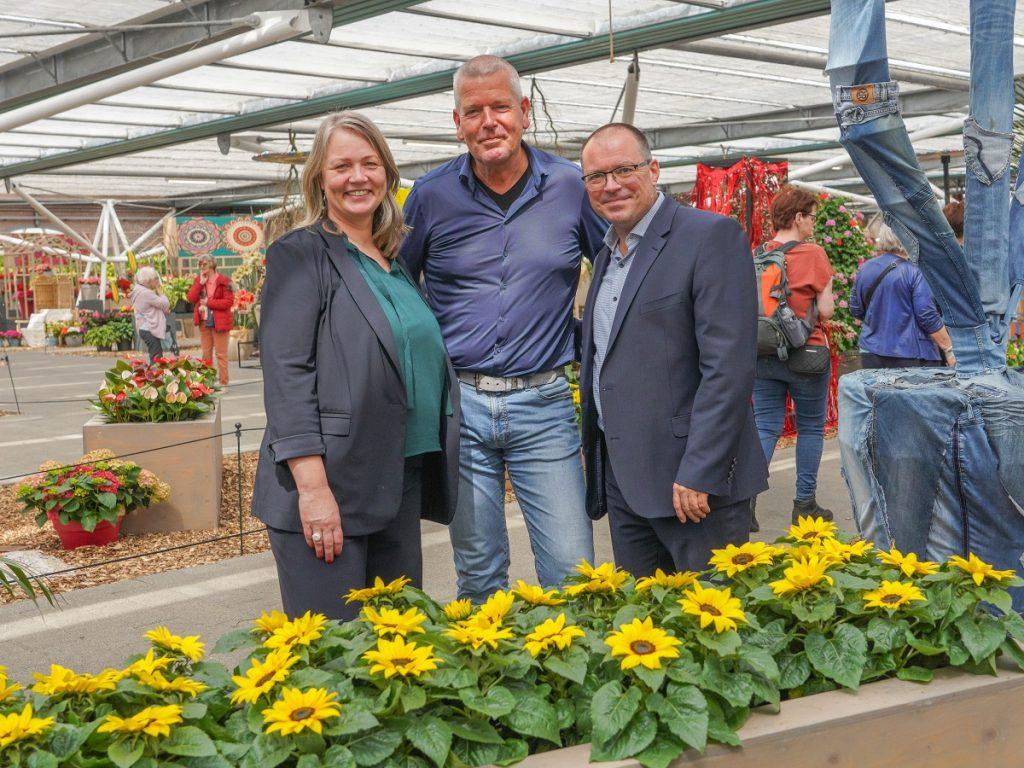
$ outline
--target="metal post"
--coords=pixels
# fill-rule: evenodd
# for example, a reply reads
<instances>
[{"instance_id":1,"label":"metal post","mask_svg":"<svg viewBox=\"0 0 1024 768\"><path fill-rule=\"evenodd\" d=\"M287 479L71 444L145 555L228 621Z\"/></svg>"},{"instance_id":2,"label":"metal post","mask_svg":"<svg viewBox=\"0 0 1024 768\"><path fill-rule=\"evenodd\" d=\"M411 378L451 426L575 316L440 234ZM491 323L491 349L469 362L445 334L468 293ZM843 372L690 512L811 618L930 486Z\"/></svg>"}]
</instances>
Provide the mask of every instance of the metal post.
<instances>
[{"instance_id":1,"label":"metal post","mask_svg":"<svg viewBox=\"0 0 1024 768\"><path fill-rule=\"evenodd\" d=\"M239 554L244 556L244 527L243 520L242 487L241 432L242 425L239 421L234 424L236 440L236 475L238 500L237 501L239 541Z\"/></svg>"},{"instance_id":2,"label":"metal post","mask_svg":"<svg viewBox=\"0 0 1024 768\"><path fill-rule=\"evenodd\" d=\"M625 83L622 116L622 122L630 124L634 124L635 118L635 112L638 93L640 74L640 66L637 52L634 52L633 61L629 64Z\"/></svg>"},{"instance_id":3,"label":"metal post","mask_svg":"<svg viewBox=\"0 0 1024 768\"><path fill-rule=\"evenodd\" d=\"M943 169L943 185L944 203L949 204L951 198L950 191L950 155L944 152L941 156L941 161Z\"/></svg>"},{"instance_id":4,"label":"metal post","mask_svg":"<svg viewBox=\"0 0 1024 768\"><path fill-rule=\"evenodd\" d=\"M9 358L8 353L4 352L4 361L7 367L17 412L20 416L21 413L20 406L13 377L13 371L12 371Z\"/></svg>"}]
</instances>

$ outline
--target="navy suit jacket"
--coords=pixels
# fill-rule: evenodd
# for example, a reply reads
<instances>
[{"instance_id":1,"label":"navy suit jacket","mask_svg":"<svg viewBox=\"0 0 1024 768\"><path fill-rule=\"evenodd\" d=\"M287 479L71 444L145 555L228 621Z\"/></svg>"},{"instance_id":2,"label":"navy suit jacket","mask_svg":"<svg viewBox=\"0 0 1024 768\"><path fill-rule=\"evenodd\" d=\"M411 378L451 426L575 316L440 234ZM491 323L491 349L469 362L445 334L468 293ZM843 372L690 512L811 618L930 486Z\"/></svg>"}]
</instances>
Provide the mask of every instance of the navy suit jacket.
<instances>
[{"instance_id":1,"label":"navy suit jacket","mask_svg":"<svg viewBox=\"0 0 1024 768\"><path fill-rule=\"evenodd\" d=\"M269 526L289 531L301 531L297 489L286 460L307 455L323 455L328 482L339 504L345 536L366 535L383 529L396 517L402 500L406 409L406 396L391 325L353 258L318 226L291 231L274 242L267 252L267 273L263 291L260 337L267 425L260 451L253 498L253 514ZM460 387L449 362L448 405L440 415L441 452L424 455L422 479L422 517L447 524L454 514L458 482Z\"/></svg>"},{"instance_id":2,"label":"navy suit jacket","mask_svg":"<svg viewBox=\"0 0 1024 768\"><path fill-rule=\"evenodd\" d=\"M712 509L749 498L767 488L767 468L756 430L751 402L755 371L757 307L753 261L746 236L737 222L716 214L684 207L667 197L637 247L618 304L600 380L606 450L625 501L636 514L646 518L673 517L672 483L708 493ZM583 407L583 446L587 480L587 512L594 520L606 514L601 437L592 390L594 359L593 334L593 305L611 256L606 246L597 257L582 326L581 396Z\"/></svg>"}]
</instances>

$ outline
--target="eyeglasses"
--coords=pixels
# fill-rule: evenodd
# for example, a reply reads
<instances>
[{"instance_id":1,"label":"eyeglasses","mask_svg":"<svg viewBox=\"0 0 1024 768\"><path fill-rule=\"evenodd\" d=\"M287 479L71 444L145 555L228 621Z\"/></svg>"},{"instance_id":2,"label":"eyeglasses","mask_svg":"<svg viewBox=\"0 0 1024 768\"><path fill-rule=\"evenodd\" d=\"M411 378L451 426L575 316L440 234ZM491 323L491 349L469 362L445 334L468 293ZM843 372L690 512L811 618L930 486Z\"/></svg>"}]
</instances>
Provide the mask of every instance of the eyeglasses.
<instances>
[{"instance_id":1,"label":"eyeglasses","mask_svg":"<svg viewBox=\"0 0 1024 768\"><path fill-rule=\"evenodd\" d=\"M645 161L636 164L624 165L615 168L610 171L596 171L582 176L582 180L588 189L599 189L605 186L607 177L611 175L617 183L626 181L635 175L638 170L649 165L651 161Z\"/></svg>"}]
</instances>

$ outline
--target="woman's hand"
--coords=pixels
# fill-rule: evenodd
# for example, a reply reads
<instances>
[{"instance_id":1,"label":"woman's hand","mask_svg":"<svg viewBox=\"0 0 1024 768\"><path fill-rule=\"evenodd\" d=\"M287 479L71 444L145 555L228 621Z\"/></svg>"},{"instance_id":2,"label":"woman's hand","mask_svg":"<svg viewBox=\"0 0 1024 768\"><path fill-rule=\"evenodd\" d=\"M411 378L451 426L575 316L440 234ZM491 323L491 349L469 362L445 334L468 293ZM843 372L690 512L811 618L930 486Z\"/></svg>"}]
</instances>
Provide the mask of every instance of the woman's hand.
<instances>
[{"instance_id":1,"label":"woman's hand","mask_svg":"<svg viewBox=\"0 0 1024 768\"><path fill-rule=\"evenodd\" d=\"M314 549L317 558L330 563L341 554L344 538L341 524L340 511L336 500L330 488L326 486L311 491L299 493L298 505L300 518L307 545Z\"/></svg>"}]
</instances>

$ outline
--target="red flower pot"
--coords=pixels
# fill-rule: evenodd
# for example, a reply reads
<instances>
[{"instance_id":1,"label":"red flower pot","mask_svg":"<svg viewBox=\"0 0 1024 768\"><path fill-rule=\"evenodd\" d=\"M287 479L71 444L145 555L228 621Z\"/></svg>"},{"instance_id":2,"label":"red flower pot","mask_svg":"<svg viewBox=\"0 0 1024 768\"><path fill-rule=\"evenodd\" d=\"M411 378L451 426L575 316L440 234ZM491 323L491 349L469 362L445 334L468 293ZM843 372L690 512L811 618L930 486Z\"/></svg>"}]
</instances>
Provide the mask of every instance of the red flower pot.
<instances>
[{"instance_id":1,"label":"red flower pot","mask_svg":"<svg viewBox=\"0 0 1024 768\"><path fill-rule=\"evenodd\" d=\"M63 549L69 550L84 546L102 546L114 543L118 538L124 515L119 516L115 524L105 521L100 521L92 532L85 531L78 521L70 521L65 524L60 521L58 513L51 511L46 514L59 536Z\"/></svg>"}]
</instances>

